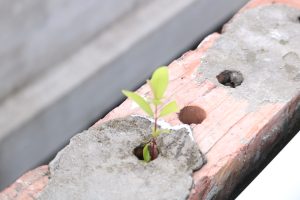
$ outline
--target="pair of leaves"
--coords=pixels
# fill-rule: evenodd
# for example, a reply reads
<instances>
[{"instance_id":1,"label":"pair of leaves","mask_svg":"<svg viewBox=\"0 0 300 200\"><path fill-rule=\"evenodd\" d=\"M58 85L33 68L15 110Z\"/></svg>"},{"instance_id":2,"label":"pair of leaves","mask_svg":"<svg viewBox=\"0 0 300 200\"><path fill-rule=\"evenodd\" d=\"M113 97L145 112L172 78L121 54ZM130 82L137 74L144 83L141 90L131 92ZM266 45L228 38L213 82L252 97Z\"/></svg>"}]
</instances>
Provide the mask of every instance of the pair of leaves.
<instances>
[{"instance_id":1,"label":"pair of leaves","mask_svg":"<svg viewBox=\"0 0 300 200\"><path fill-rule=\"evenodd\" d=\"M130 91L124 90L123 89L123 94L132 100L139 105L139 107L151 117L154 115L150 105L145 99L136 93ZM163 117L171 113L176 112L179 110L177 103L174 100L166 105L161 109L159 117Z\"/></svg>"},{"instance_id":2,"label":"pair of leaves","mask_svg":"<svg viewBox=\"0 0 300 200\"><path fill-rule=\"evenodd\" d=\"M152 103L156 106L162 103L161 100L163 97L169 82L168 68L164 66L159 68L154 72L150 81L148 81L149 84L154 98ZM152 117L155 115L154 114L149 103L142 97L136 93L130 91L124 90L123 89L123 94L138 104L141 109L148 114L148 116ZM161 111L159 117L162 117L167 115L173 112L177 112L179 110L177 105L175 101L172 101L163 107Z\"/></svg>"},{"instance_id":3,"label":"pair of leaves","mask_svg":"<svg viewBox=\"0 0 300 200\"><path fill-rule=\"evenodd\" d=\"M167 67L160 67L154 72L150 81L148 81L148 82L150 86L154 97L153 101L154 105L158 105L162 102L160 101L163 96L166 89L168 85L169 80L168 71ZM136 93L126 90L122 90L123 94L138 104L141 109L148 114L148 116L152 117L155 115L154 114L149 103L142 97Z\"/></svg>"}]
</instances>

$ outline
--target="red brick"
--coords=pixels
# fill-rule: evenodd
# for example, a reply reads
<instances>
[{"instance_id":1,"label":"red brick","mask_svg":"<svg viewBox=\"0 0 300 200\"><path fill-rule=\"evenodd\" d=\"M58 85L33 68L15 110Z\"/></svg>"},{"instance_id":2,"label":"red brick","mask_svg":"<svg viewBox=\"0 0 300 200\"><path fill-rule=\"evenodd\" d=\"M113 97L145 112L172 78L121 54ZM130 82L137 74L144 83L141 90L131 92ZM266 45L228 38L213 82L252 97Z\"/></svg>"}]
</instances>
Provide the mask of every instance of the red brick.
<instances>
[{"instance_id":1,"label":"red brick","mask_svg":"<svg viewBox=\"0 0 300 200\"><path fill-rule=\"evenodd\" d=\"M12 199L19 200L30 200L35 199L40 191L45 187L48 182L49 176L49 172L48 167L49 166L45 165L37 168L33 170L28 172L15 181L12 185L4 190L0 193L0 199L3 200L8 200Z\"/></svg>"},{"instance_id":2,"label":"red brick","mask_svg":"<svg viewBox=\"0 0 300 200\"><path fill-rule=\"evenodd\" d=\"M298 0L253 0L251 1L243 7L244 8L240 10L243 11L246 9L249 9L254 8L260 6L272 4L279 3L287 5L292 7L299 8L300 8L300 1Z\"/></svg>"}]
</instances>

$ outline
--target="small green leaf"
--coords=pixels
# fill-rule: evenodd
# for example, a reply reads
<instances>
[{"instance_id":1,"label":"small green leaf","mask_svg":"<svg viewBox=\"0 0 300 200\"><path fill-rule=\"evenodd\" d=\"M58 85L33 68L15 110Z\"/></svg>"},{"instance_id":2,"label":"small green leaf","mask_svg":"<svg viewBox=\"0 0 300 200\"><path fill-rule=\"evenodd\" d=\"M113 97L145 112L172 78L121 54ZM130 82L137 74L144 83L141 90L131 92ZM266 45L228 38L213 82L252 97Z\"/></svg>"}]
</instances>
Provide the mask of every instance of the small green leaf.
<instances>
[{"instance_id":1,"label":"small green leaf","mask_svg":"<svg viewBox=\"0 0 300 200\"><path fill-rule=\"evenodd\" d=\"M151 89L153 93L154 97L154 99L159 100L162 98L165 92L168 85L169 80L168 69L166 66L162 66L164 67L159 67L159 68L155 70L150 81L149 81Z\"/></svg>"},{"instance_id":2,"label":"small green leaf","mask_svg":"<svg viewBox=\"0 0 300 200\"><path fill-rule=\"evenodd\" d=\"M141 109L145 111L149 116L153 117L153 112L151 108L149 103L147 101L146 102L144 98L137 94L133 92L125 90L122 90L122 93L130 99L132 100L139 105Z\"/></svg>"},{"instance_id":3,"label":"small green leaf","mask_svg":"<svg viewBox=\"0 0 300 200\"><path fill-rule=\"evenodd\" d=\"M165 133L170 133L170 130L168 129L157 129L155 133L153 129L152 134L152 135L154 138L159 136L160 134Z\"/></svg>"},{"instance_id":4,"label":"small green leaf","mask_svg":"<svg viewBox=\"0 0 300 200\"><path fill-rule=\"evenodd\" d=\"M151 157L149 149L149 144L146 144L143 149L143 155L144 161L149 162L151 159Z\"/></svg>"},{"instance_id":5,"label":"small green leaf","mask_svg":"<svg viewBox=\"0 0 300 200\"><path fill-rule=\"evenodd\" d=\"M173 101L169 103L161 109L159 117L162 117L174 112L178 112L179 110L179 108L176 102L174 101Z\"/></svg>"}]
</instances>

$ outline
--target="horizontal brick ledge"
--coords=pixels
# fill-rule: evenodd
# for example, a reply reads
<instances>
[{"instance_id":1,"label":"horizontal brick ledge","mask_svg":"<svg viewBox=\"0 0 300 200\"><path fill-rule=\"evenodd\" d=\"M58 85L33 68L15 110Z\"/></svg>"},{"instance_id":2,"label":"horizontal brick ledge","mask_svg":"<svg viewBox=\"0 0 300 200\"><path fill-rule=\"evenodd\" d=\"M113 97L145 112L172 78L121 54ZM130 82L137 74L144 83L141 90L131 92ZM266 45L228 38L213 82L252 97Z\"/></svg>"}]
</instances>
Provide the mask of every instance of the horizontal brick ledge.
<instances>
[{"instance_id":1,"label":"horizontal brick ledge","mask_svg":"<svg viewBox=\"0 0 300 200\"><path fill-rule=\"evenodd\" d=\"M242 11L242 12L248 9L254 8L259 6L263 6L266 5L279 3L280 4L284 4L292 7L299 8L300 8L300 2L297 0L252 0L240 10Z\"/></svg>"},{"instance_id":2,"label":"horizontal brick ledge","mask_svg":"<svg viewBox=\"0 0 300 200\"><path fill-rule=\"evenodd\" d=\"M48 167L49 166L45 165L37 168L33 170L28 172L15 181L12 185L4 190L0 193L0 199L3 200L9 200L13 199L20 200L35 199L38 195L41 190L47 185L49 177L49 172Z\"/></svg>"},{"instance_id":3,"label":"horizontal brick ledge","mask_svg":"<svg viewBox=\"0 0 300 200\"><path fill-rule=\"evenodd\" d=\"M187 52L180 58L174 61L169 65L171 82L167 94L167 98L176 99L181 107L188 105L197 105L204 109L207 113L207 117L203 123L199 125L192 125L193 132L195 140L201 149L206 155L208 162L202 169L194 173L194 178L195 186L191 192L190 199L226 199L230 194L238 183L257 163L261 162L261 158L265 156L284 135L283 134L289 130L284 130L283 126L291 120L295 112L300 109L300 97L299 90L288 102L267 103L254 108L251 112L245 112L245 108L250 104L244 99L238 99L230 94L225 87L216 86L216 84L207 80L200 83L194 80L201 75L197 68L201 65L200 61L204 53L215 44L215 41L219 39L220 35L216 33L207 37L199 46L196 50ZM8 188L3 191L0 195L0 199L34 199L47 183L48 179L48 170L47 166L42 166L24 175ZM104 118L96 123L102 123L108 120L132 114L142 114L138 108L134 107L131 101L127 100L112 111ZM280 3L295 7L300 8L300 2L296 0L253 0L246 5L241 11L263 5L276 3ZM172 124L180 124L176 114L168 117L166 120ZM148 94L149 88L144 85L137 91L141 94Z\"/></svg>"}]
</instances>

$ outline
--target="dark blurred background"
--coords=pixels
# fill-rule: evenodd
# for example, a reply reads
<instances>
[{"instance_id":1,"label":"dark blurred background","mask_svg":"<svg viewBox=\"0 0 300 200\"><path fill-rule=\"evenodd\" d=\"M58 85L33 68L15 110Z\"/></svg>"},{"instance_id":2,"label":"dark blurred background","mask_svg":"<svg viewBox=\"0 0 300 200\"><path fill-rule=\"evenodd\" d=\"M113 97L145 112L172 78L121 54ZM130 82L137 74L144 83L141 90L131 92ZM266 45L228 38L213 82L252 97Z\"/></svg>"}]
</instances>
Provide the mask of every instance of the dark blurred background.
<instances>
[{"instance_id":1,"label":"dark blurred background","mask_svg":"<svg viewBox=\"0 0 300 200\"><path fill-rule=\"evenodd\" d=\"M235 12L245 4L248 0L154 0L150 1L142 0L43 0L0 0L0 151L0 191L25 172L39 165L47 163L64 146L73 135L87 128L121 102L124 98L121 93L121 89L136 89L147 79L154 69L161 65L166 65L186 51L195 48L206 35L216 31L220 31L221 25L230 19Z\"/></svg>"}]
</instances>

